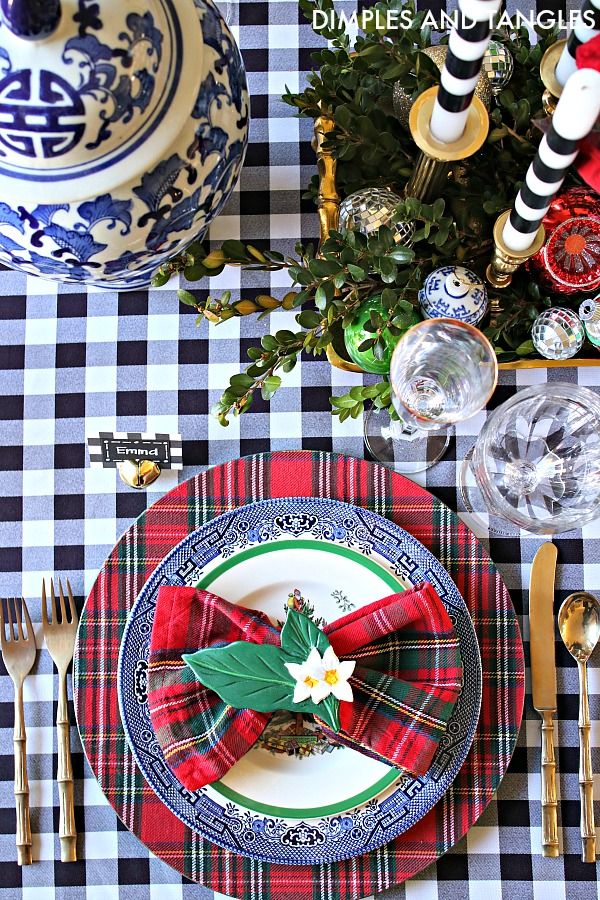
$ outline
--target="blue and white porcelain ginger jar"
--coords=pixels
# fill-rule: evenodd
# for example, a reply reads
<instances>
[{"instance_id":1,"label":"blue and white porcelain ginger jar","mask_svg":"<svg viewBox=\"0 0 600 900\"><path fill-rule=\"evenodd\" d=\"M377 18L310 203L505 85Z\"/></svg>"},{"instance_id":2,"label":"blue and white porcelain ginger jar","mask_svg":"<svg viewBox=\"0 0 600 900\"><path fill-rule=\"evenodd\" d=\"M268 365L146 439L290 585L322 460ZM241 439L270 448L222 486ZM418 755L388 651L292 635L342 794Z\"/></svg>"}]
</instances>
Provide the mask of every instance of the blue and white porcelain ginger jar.
<instances>
[{"instance_id":1,"label":"blue and white porcelain ginger jar","mask_svg":"<svg viewBox=\"0 0 600 900\"><path fill-rule=\"evenodd\" d=\"M489 307L489 300L484 282L475 272L460 265L447 265L439 268L428 275L418 296L422 313L425 318L434 318L441 317L452 318L476 326L487 314Z\"/></svg>"},{"instance_id":2,"label":"blue and white porcelain ginger jar","mask_svg":"<svg viewBox=\"0 0 600 900\"><path fill-rule=\"evenodd\" d=\"M56 280L124 290L147 286L157 267L203 233L225 204L239 177L248 140L249 102L244 67L236 42L211 0L0 0L0 262L25 272Z\"/></svg>"}]
</instances>

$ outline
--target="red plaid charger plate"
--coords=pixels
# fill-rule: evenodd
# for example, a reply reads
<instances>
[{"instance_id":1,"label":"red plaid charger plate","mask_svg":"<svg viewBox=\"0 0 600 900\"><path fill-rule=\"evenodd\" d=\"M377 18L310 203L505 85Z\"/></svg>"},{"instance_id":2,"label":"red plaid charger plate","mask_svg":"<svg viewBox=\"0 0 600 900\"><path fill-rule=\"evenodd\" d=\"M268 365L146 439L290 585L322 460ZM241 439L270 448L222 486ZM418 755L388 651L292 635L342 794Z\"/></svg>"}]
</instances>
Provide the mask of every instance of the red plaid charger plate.
<instances>
[{"instance_id":1,"label":"red plaid charger plate","mask_svg":"<svg viewBox=\"0 0 600 900\"><path fill-rule=\"evenodd\" d=\"M418 486L385 468L346 457L303 451L258 455L218 466L180 485L147 510L122 537L103 566L82 614L74 668L75 705L82 741L91 766L107 798L123 822L154 853L191 879L233 897L329 900L363 897L401 882L423 869L458 841L486 808L507 768L521 723L524 692L524 665L522 641L510 597L495 568L478 541L448 508ZM366 507L391 519L428 547L446 568L467 602L479 640L483 670L483 694L480 722L467 761L442 801L412 828L380 850L347 861L320 866L291 867L262 863L238 856L204 841L171 813L148 786L136 766L123 731L119 715L116 682L119 647L126 618L142 586L159 562L179 541L210 518L255 500L287 496L329 497Z\"/></svg>"}]
</instances>

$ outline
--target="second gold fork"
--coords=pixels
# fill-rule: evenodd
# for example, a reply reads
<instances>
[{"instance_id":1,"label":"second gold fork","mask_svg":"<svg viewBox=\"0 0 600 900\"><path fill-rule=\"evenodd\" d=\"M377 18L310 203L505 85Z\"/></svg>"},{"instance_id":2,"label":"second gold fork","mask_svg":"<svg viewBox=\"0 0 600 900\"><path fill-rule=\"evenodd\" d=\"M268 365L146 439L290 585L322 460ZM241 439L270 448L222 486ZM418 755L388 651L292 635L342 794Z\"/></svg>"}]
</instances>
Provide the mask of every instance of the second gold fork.
<instances>
[{"instance_id":1,"label":"second gold fork","mask_svg":"<svg viewBox=\"0 0 600 900\"><path fill-rule=\"evenodd\" d=\"M61 850L61 861L66 862L77 861L76 847L77 834L75 825L72 764L70 746L70 726L67 696L67 669L72 660L78 621L77 613L70 584L67 579L67 601L64 594L61 581L58 582L60 607L60 621L58 617L57 602L52 578L50 584L51 606L51 619L48 615L45 584L45 579L42 585L42 611L43 633L48 650L58 670L59 680L58 702L56 723L58 743L58 758L57 777L60 807L59 831ZM67 605L70 618L67 618Z\"/></svg>"}]
</instances>

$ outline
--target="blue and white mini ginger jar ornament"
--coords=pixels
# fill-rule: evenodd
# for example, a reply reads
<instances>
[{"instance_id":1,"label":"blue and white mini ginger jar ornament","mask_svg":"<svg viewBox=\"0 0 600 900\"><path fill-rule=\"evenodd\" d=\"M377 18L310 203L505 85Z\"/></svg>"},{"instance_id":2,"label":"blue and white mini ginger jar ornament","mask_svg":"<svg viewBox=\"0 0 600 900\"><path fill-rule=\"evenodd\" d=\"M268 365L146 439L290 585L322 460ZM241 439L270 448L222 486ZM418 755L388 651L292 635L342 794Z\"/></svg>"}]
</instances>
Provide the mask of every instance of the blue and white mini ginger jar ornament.
<instances>
[{"instance_id":1,"label":"blue and white mini ginger jar ornament","mask_svg":"<svg viewBox=\"0 0 600 900\"><path fill-rule=\"evenodd\" d=\"M239 177L248 140L249 102L243 61L232 35L211 0L0 0L0 261L16 269L60 281L124 290L146 286L159 265L202 234L223 208Z\"/></svg>"},{"instance_id":2,"label":"blue and white mini ginger jar ornament","mask_svg":"<svg viewBox=\"0 0 600 900\"><path fill-rule=\"evenodd\" d=\"M486 288L481 278L474 272L462 266L447 265L439 268L428 275L419 294L419 300L422 312L425 318L443 317L456 319L468 324L477 325L485 316L489 307L489 302Z\"/></svg>"}]
</instances>

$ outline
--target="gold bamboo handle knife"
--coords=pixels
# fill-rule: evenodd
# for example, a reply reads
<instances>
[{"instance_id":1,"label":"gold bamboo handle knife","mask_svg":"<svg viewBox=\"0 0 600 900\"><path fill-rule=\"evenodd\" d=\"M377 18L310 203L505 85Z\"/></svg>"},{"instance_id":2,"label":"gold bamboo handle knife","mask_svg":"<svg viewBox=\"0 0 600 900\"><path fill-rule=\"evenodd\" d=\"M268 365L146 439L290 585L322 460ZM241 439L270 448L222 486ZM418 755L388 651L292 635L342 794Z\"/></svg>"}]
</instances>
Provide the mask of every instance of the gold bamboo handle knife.
<instances>
[{"instance_id":1,"label":"gold bamboo handle knife","mask_svg":"<svg viewBox=\"0 0 600 900\"><path fill-rule=\"evenodd\" d=\"M537 551L531 569L529 596L530 660L533 705L542 718L541 791L542 813L542 854L546 857L559 857L559 850L557 819L556 766L554 747L554 720L557 710L557 689L555 655L554 602L554 593L557 551L556 546L548 541Z\"/></svg>"}]
</instances>

